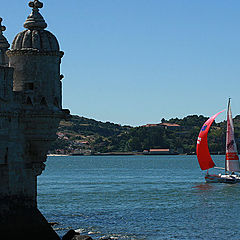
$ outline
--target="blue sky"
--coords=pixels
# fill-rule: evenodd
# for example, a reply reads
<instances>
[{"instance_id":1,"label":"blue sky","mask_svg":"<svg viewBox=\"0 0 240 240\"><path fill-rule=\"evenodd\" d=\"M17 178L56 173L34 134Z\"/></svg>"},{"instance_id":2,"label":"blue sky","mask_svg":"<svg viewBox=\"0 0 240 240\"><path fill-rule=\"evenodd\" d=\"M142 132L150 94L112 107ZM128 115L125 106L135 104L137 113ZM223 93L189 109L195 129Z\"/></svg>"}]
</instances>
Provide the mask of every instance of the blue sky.
<instances>
[{"instance_id":1,"label":"blue sky","mask_svg":"<svg viewBox=\"0 0 240 240\"><path fill-rule=\"evenodd\" d=\"M227 107L227 98L232 97L232 111L234 116L240 113L240 1L236 0L110 0L76 0L60 1L56 0L46 1L42 0L44 7L40 10L48 25L47 29L56 35L65 54L62 62L61 71L65 77L63 81L63 106L70 109L71 113L98 120L137 126L145 124L158 122L163 118L167 119L195 114L209 116ZM15 35L23 29L23 23L31 11L26 0L12 0L10 5L8 1L2 1L1 5L0 16L4 19L3 23L7 28L5 35L11 43ZM224 113L218 120L224 119Z\"/></svg>"}]
</instances>

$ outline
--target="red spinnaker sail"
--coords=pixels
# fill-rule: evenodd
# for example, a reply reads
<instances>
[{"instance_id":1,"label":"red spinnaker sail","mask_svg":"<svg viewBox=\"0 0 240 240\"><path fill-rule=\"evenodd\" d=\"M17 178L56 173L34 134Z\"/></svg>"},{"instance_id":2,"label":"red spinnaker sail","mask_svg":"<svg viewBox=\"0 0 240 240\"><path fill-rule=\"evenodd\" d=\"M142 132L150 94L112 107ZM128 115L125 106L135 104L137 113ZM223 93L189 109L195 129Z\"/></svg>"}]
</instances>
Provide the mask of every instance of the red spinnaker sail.
<instances>
[{"instance_id":1,"label":"red spinnaker sail","mask_svg":"<svg viewBox=\"0 0 240 240\"><path fill-rule=\"evenodd\" d=\"M211 168L215 166L215 164L212 159L209 151L207 137L209 130L216 117L225 110L222 110L213 116L208 119L203 125L200 131L197 142L197 147L196 149L198 161L201 169L204 170Z\"/></svg>"}]
</instances>

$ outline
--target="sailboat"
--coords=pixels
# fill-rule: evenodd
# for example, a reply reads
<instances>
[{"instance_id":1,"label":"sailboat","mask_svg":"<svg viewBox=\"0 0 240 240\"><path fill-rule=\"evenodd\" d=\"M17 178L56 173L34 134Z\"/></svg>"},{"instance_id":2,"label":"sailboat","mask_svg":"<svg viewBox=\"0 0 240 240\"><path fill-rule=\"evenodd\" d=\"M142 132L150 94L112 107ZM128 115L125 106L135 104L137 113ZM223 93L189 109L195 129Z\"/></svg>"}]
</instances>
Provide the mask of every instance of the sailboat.
<instances>
[{"instance_id":1,"label":"sailboat","mask_svg":"<svg viewBox=\"0 0 240 240\"><path fill-rule=\"evenodd\" d=\"M226 145L225 168L217 167L216 166L210 154L208 146L208 142L207 138L209 130L216 117L220 114L226 110L223 110L217 113L208 119L203 125L200 131L197 141L197 147L196 149L198 161L201 169L207 171L205 178L206 182L211 183L235 183L240 182L240 175L235 172L240 172L240 167L238 154L237 147L234 136L234 129L231 109L230 102L230 98L228 102L227 119ZM209 174L208 170L211 168L216 168L220 169L225 170L224 174L218 173L220 174Z\"/></svg>"}]
</instances>

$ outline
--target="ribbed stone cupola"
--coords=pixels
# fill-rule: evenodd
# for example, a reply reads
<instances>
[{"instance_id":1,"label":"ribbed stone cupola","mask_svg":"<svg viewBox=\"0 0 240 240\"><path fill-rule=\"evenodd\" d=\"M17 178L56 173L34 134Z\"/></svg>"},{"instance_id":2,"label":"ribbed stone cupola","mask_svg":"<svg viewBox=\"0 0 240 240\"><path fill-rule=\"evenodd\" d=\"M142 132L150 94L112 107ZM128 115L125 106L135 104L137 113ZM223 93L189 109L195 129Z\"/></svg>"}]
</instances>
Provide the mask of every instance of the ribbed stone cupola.
<instances>
[{"instance_id":1,"label":"ribbed stone cupola","mask_svg":"<svg viewBox=\"0 0 240 240\"><path fill-rule=\"evenodd\" d=\"M6 29L7 28L1 24L3 20L0 16L0 114L2 117L3 113L2 115L3 111L4 113L9 110L9 105L11 104L12 98L12 87L13 69L9 67L9 62L8 57L6 54L7 51L10 46L10 45L7 40L4 36L3 33ZM2 126L1 122L1 116L0 118L0 131ZM2 151L1 147L1 143L0 146L0 152Z\"/></svg>"},{"instance_id":2,"label":"ribbed stone cupola","mask_svg":"<svg viewBox=\"0 0 240 240\"><path fill-rule=\"evenodd\" d=\"M0 16L0 65L7 65L8 63L8 59L6 55L6 52L10 46L6 38L4 37L3 32L4 30L5 32L6 28L5 26L2 26L2 20L3 20Z\"/></svg>"},{"instance_id":3,"label":"ribbed stone cupola","mask_svg":"<svg viewBox=\"0 0 240 240\"><path fill-rule=\"evenodd\" d=\"M29 2L29 6L33 9L31 13L27 18L24 24L25 30L17 34L11 46L11 50L7 52L11 66L15 69L14 73L13 90L16 91L23 91L25 94L23 101L29 107L37 108L42 107L48 108L50 110L57 111L61 109L62 103L60 73L60 67L61 59L64 53L59 50L59 43L55 36L50 32L44 29L48 26L47 25L42 15L40 14L39 9L43 7L43 4L37 0Z\"/></svg>"}]
</instances>

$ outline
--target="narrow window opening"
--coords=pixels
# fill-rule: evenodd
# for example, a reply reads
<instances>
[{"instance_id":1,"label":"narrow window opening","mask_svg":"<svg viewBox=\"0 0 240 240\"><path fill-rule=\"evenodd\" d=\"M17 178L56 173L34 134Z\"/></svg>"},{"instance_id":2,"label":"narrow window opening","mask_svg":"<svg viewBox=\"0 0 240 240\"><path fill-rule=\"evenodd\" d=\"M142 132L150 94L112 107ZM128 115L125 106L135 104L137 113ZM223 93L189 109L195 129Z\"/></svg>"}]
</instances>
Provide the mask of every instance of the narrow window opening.
<instances>
[{"instance_id":1,"label":"narrow window opening","mask_svg":"<svg viewBox=\"0 0 240 240\"><path fill-rule=\"evenodd\" d=\"M5 153L4 159L4 163L7 164L8 160L8 148L7 146Z\"/></svg>"},{"instance_id":2,"label":"narrow window opening","mask_svg":"<svg viewBox=\"0 0 240 240\"><path fill-rule=\"evenodd\" d=\"M25 83L24 87L26 91L27 90L34 90L34 83L30 82L31 83Z\"/></svg>"},{"instance_id":3,"label":"narrow window opening","mask_svg":"<svg viewBox=\"0 0 240 240\"><path fill-rule=\"evenodd\" d=\"M55 96L54 101L54 105L59 108L59 105L58 100Z\"/></svg>"},{"instance_id":4,"label":"narrow window opening","mask_svg":"<svg viewBox=\"0 0 240 240\"><path fill-rule=\"evenodd\" d=\"M42 97L40 104L40 105L47 106L47 103L45 97Z\"/></svg>"},{"instance_id":5,"label":"narrow window opening","mask_svg":"<svg viewBox=\"0 0 240 240\"><path fill-rule=\"evenodd\" d=\"M27 105L29 105L33 106L33 104L31 99L28 95L26 102Z\"/></svg>"}]
</instances>

